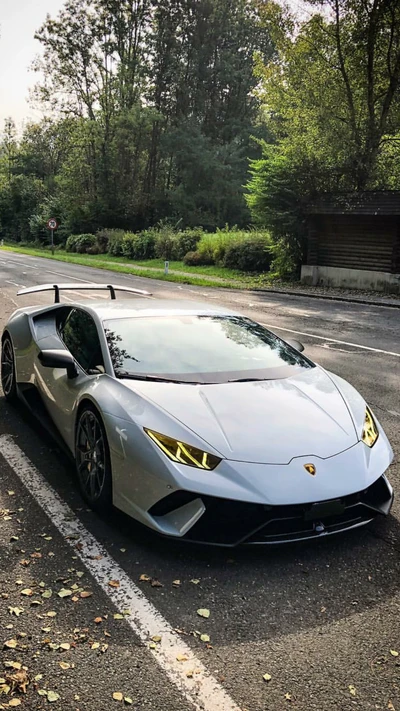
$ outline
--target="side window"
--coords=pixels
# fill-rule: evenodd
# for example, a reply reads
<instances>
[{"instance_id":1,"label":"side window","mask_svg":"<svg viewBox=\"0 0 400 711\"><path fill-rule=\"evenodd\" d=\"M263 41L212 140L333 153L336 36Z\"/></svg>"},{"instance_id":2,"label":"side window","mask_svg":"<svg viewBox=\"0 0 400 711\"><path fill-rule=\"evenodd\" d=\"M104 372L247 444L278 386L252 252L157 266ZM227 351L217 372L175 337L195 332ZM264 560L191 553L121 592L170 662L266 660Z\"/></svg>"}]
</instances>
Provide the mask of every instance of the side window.
<instances>
[{"instance_id":1,"label":"side window","mask_svg":"<svg viewBox=\"0 0 400 711\"><path fill-rule=\"evenodd\" d=\"M91 316L87 313L78 309L72 309L65 322L60 324L60 335L65 345L76 360L83 369L90 374L105 372L103 359L99 337L95 323Z\"/></svg>"}]
</instances>

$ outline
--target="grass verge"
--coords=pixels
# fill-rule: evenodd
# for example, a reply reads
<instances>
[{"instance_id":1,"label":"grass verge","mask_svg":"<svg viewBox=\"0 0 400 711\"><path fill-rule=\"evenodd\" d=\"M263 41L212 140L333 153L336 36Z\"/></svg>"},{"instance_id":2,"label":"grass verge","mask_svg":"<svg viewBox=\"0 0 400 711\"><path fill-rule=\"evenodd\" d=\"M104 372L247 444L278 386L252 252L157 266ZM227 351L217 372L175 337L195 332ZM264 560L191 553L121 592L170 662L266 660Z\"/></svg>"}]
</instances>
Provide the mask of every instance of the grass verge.
<instances>
[{"instance_id":1,"label":"grass verge","mask_svg":"<svg viewBox=\"0 0 400 711\"><path fill-rule=\"evenodd\" d=\"M164 260L146 260L137 265L129 263L122 258L105 255L84 255L66 252L62 250L56 250L53 256L48 249L42 249L9 245L4 245L1 250L64 262L71 263L153 279L210 287L231 288L240 289L267 288L270 284L267 275L255 275L249 276L237 271L214 266L194 267L187 266L181 262L169 262L169 274L164 273Z\"/></svg>"}]
</instances>

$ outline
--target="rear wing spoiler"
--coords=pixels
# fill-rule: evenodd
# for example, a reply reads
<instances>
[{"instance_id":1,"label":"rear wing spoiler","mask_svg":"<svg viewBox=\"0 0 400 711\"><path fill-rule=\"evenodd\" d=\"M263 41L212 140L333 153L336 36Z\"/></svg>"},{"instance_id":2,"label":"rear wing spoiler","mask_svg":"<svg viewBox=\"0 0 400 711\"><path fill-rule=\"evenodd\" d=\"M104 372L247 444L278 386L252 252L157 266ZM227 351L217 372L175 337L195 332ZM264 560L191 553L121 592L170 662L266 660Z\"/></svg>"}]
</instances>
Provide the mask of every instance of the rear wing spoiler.
<instances>
[{"instance_id":1,"label":"rear wing spoiler","mask_svg":"<svg viewBox=\"0 0 400 711\"><path fill-rule=\"evenodd\" d=\"M109 284L87 283L78 284L45 284L24 288L17 292L17 295L23 295L27 294L54 290L55 296L54 303L60 303L60 290L108 290L112 300L116 299L116 291L126 292L140 296L152 296L150 292L129 287Z\"/></svg>"}]
</instances>

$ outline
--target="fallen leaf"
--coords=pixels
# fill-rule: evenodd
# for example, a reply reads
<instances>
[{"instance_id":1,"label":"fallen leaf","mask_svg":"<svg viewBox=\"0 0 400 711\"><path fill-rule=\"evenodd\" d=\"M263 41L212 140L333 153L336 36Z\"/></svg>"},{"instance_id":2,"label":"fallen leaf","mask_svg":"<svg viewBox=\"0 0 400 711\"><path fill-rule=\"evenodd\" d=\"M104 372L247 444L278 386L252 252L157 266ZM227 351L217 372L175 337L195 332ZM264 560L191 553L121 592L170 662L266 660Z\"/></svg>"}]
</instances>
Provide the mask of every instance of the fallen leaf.
<instances>
[{"instance_id":1,"label":"fallen leaf","mask_svg":"<svg viewBox=\"0 0 400 711\"><path fill-rule=\"evenodd\" d=\"M75 595L71 597L71 599L74 603L79 601L79 598Z\"/></svg>"},{"instance_id":2,"label":"fallen leaf","mask_svg":"<svg viewBox=\"0 0 400 711\"><path fill-rule=\"evenodd\" d=\"M114 692L113 695L113 699L117 701L122 701L123 699L123 694L120 692Z\"/></svg>"},{"instance_id":3,"label":"fallen leaf","mask_svg":"<svg viewBox=\"0 0 400 711\"><path fill-rule=\"evenodd\" d=\"M269 682L272 678L270 674L266 673L263 675L263 679L267 682Z\"/></svg>"},{"instance_id":4,"label":"fallen leaf","mask_svg":"<svg viewBox=\"0 0 400 711\"><path fill-rule=\"evenodd\" d=\"M43 678L43 675L41 674L39 674L35 676L34 679L34 680L38 682L39 681Z\"/></svg>"},{"instance_id":5,"label":"fallen leaf","mask_svg":"<svg viewBox=\"0 0 400 711\"><path fill-rule=\"evenodd\" d=\"M39 552L36 552L32 553L30 557L33 558L39 559L42 558L42 554Z\"/></svg>"},{"instance_id":6,"label":"fallen leaf","mask_svg":"<svg viewBox=\"0 0 400 711\"><path fill-rule=\"evenodd\" d=\"M6 493L9 493L7 494L11 496L15 495L15 492L12 490L10 490Z\"/></svg>"},{"instance_id":7,"label":"fallen leaf","mask_svg":"<svg viewBox=\"0 0 400 711\"><path fill-rule=\"evenodd\" d=\"M10 537L10 542L17 541L19 540L19 537L15 535L14 535Z\"/></svg>"},{"instance_id":8,"label":"fallen leaf","mask_svg":"<svg viewBox=\"0 0 400 711\"><path fill-rule=\"evenodd\" d=\"M51 589L47 589L42 593L42 597L46 599L49 599L52 595L52 591Z\"/></svg>"},{"instance_id":9,"label":"fallen leaf","mask_svg":"<svg viewBox=\"0 0 400 711\"><path fill-rule=\"evenodd\" d=\"M56 692L52 691L48 691L47 694L47 698L49 702L53 702L58 700L60 699L60 695Z\"/></svg>"},{"instance_id":10,"label":"fallen leaf","mask_svg":"<svg viewBox=\"0 0 400 711\"><path fill-rule=\"evenodd\" d=\"M103 621L102 618L103 617L96 617L95 619L94 617L94 621L96 624L100 624Z\"/></svg>"},{"instance_id":11,"label":"fallen leaf","mask_svg":"<svg viewBox=\"0 0 400 711\"><path fill-rule=\"evenodd\" d=\"M152 579L151 582L151 586L154 587L163 587L163 584L156 579Z\"/></svg>"},{"instance_id":12,"label":"fallen leaf","mask_svg":"<svg viewBox=\"0 0 400 711\"><path fill-rule=\"evenodd\" d=\"M83 598L87 598L93 595L93 593L89 591L83 591L80 593L80 597Z\"/></svg>"},{"instance_id":13,"label":"fallen leaf","mask_svg":"<svg viewBox=\"0 0 400 711\"><path fill-rule=\"evenodd\" d=\"M23 581L19 579L15 581L16 585L22 585L23 583Z\"/></svg>"},{"instance_id":14,"label":"fallen leaf","mask_svg":"<svg viewBox=\"0 0 400 711\"><path fill-rule=\"evenodd\" d=\"M356 689L353 685L349 685L349 691L352 696L356 696Z\"/></svg>"},{"instance_id":15,"label":"fallen leaf","mask_svg":"<svg viewBox=\"0 0 400 711\"><path fill-rule=\"evenodd\" d=\"M118 580L110 580L108 583L108 585L114 588L118 588L120 585L120 581Z\"/></svg>"},{"instance_id":16,"label":"fallen leaf","mask_svg":"<svg viewBox=\"0 0 400 711\"><path fill-rule=\"evenodd\" d=\"M181 581L179 579L172 581L173 586L177 587L181 585Z\"/></svg>"},{"instance_id":17,"label":"fallen leaf","mask_svg":"<svg viewBox=\"0 0 400 711\"><path fill-rule=\"evenodd\" d=\"M22 590L21 591L21 595L28 596L33 596L33 592L30 588L26 588Z\"/></svg>"},{"instance_id":18,"label":"fallen leaf","mask_svg":"<svg viewBox=\"0 0 400 711\"><path fill-rule=\"evenodd\" d=\"M72 595L72 591L69 589L63 588L59 591L58 591L57 595L61 598L67 597Z\"/></svg>"},{"instance_id":19,"label":"fallen leaf","mask_svg":"<svg viewBox=\"0 0 400 711\"><path fill-rule=\"evenodd\" d=\"M155 635L151 637L152 641L157 642L161 642L162 638L162 637L158 635Z\"/></svg>"},{"instance_id":20,"label":"fallen leaf","mask_svg":"<svg viewBox=\"0 0 400 711\"><path fill-rule=\"evenodd\" d=\"M101 652L104 653L106 652L108 648L108 644L103 644L101 647Z\"/></svg>"},{"instance_id":21,"label":"fallen leaf","mask_svg":"<svg viewBox=\"0 0 400 711\"><path fill-rule=\"evenodd\" d=\"M291 701L292 699L291 694L289 693L285 693L285 700Z\"/></svg>"},{"instance_id":22,"label":"fallen leaf","mask_svg":"<svg viewBox=\"0 0 400 711\"><path fill-rule=\"evenodd\" d=\"M126 549L124 548L120 548L120 551L124 553L126 552Z\"/></svg>"},{"instance_id":23,"label":"fallen leaf","mask_svg":"<svg viewBox=\"0 0 400 711\"><path fill-rule=\"evenodd\" d=\"M193 670L190 670L186 672L186 677L191 678L193 678L194 672Z\"/></svg>"},{"instance_id":24,"label":"fallen leaf","mask_svg":"<svg viewBox=\"0 0 400 711\"><path fill-rule=\"evenodd\" d=\"M124 619L124 615L123 615L119 613L115 613L113 616L113 618L117 620L118 619Z\"/></svg>"},{"instance_id":25,"label":"fallen leaf","mask_svg":"<svg viewBox=\"0 0 400 711\"><path fill-rule=\"evenodd\" d=\"M15 607L10 606L8 609L9 609L9 613L18 617L24 612L24 610L23 608Z\"/></svg>"},{"instance_id":26,"label":"fallen leaf","mask_svg":"<svg viewBox=\"0 0 400 711\"><path fill-rule=\"evenodd\" d=\"M8 704L9 707L16 707L20 705L21 704L21 700L17 698L14 698L10 700Z\"/></svg>"},{"instance_id":27,"label":"fallen leaf","mask_svg":"<svg viewBox=\"0 0 400 711\"><path fill-rule=\"evenodd\" d=\"M54 611L50 611L45 614L49 617L54 617L58 614Z\"/></svg>"},{"instance_id":28,"label":"fallen leaf","mask_svg":"<svg viewBox=\"0 0 400 711\"><path fill-rule=\"evenodd\" d=\"M72 666L69 663L61 661L60 663L59 661L59 667L60 665L61 669L66 670L70 668Z\"/></svg>"},{"instance_id":29,"label":"fallen leaf","mask_svg":"<svg viewBox=\"0 0 400 711\"><path fill-rule=\"evenodd\" d=\"M198 615L205 618L209 618L210 616L210 611L207 609L201 609L203 608L199 609L198 608L197 613Z\"/></svg>"},{"instance_id":30,"label":"fallen leaf","mask_svg":"<svg viewBox=\"0 0 400 711\"><path fill-rule=\"evenodd\" d=\"M76 576L79 578L83 577L84 573L83 571L76 571Z\"/></svg>"},{"instance_id":31,"label":"fallen leaf","mask_svg":"<svg viewBox=\"0 0 400 711\"><path fill-rule=\"evenodd\" d=\"M94 650L98 649L100 647L100 643L99 642L95 642L91 645L91 649Z\"/></svg>"},{"instance_id":32,"label":"fallen leaf","mask_svg":"<svg viewBox=\"0 0 400 711\"><path fill-rule=\"evenodd\" d=\"M44 536L44 540L48 541L52 540L52 536Z\"/></svg>"},{"instance_id":33,"label":"fallen leaf","mask_svg":"<svg viewBox=\"0 0 400 711\"><path fill-rule=\"evenodd\" d=\"M191 583L196 585L200 583L200 580L198 579L191 579L190 581Z\"/></svg>"},{"instance_id":34,"label":"fallen leaf","mask_svg":"<svg viewBox=\"0 0 400 711\"><path fill-rule=\"evenodd\" d=\"M149 648L152 649L157 649L157 647L156 643L152 642L150 643L149 644Z\"/></svg>"},{"instance_id":35,"label":"fallen leaf","mask_svg":"<svg viewBox=\"0 0 400 711\"><path fill-rule=\"evenodd\" d=\"M3 646L9 649L14 649L16 648L18 643L16 639L11 639L4 642Z\"/></svg>"},{"instance_id":36,"label":"fallen leaf","mask_svg":"<svg viewBox=\"0 0 400 711\"><path fill-rule=\"evenodd\" d=\"M37 692L40 696L47 696L47 690L43 689L38 689Z\"/></svg>"},{"instance_id":37,"label":"fallen leaf","mask_svg":"<svg viewBox=\"0 0 400 711\"><path fill-rule=\"evenodd\" d=\"M176 660L180 662L188 661L188 657L183 654L179 654L176 656Z\"/></svg>"},{"instance_id":38,"label":"fallen leaf","mask_svg":"<svg viewBox=\"0 0 400 711\"><path fill-rule=\"evenodd\" d=\"M388 702L388 704L387 708L391 711L395 711L395 708L392 702L391 701L390 699Z\"/></svg>"},{"instance_id":39,"label":"fallen leaf","mask_svg":"<svg viewBox=\"0 0 400 711\"><path fill-rule=\"evenodd\" d=\"M131 698L129 697L124 697L124 701L126 704L131 705L133 702Z\"/></svg>"},{"instance_id":40,"label":"fallen leaf","mask_svg":"<svg viewBox=\"0 0 400 711\"><path fill-rule=\"evenodd\" d=\"M147 582L151 581L151 579L148 575L144 574L141 574L139 578L139 581L143 582Z\"/></svg>"},{"instance_id":41,"label":"fallen leaf","mask_svg":"<svg viewBox=\"0 0 400 711\"><path fill-rule=\"evenodd\" d=\"M203 642L209 642L210 640L210 639L209 635L205 634L201 634L200 636L200 640Z\"/></svg>"},{"instance_id":42,"label":"fallen leaf","mask_svg":"<svg viewBox=\"0 0 400 711\"><path fill-rule=\"evenodd\" d=\"M395 650L390 650L390 654L395 657L398 657L399 656L399 652Z\"/></svg>"},{"instance_id":43,"label":"fallen leaf","mask_svg":"<svg viewBox=\"0 0 400 711\"><path fill-rule=\"evenodd\" d=\"M70 643L61 643L60 645L60 649L62 649L64 651L68 651L71 647Z\"/></svg>"}]
</instances>

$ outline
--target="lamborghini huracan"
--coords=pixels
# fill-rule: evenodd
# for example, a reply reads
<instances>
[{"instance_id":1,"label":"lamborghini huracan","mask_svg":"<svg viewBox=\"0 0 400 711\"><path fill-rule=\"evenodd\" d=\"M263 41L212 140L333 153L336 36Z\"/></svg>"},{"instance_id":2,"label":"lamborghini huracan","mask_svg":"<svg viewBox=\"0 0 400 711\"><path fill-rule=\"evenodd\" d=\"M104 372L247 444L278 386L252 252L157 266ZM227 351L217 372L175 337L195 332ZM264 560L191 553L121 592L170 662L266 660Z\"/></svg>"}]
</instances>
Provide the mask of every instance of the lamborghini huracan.
<instances>
[{"instance_id":1,"label":"lamborghini huracan","mask_svg":"<svg viewBox=\"0 0 400 711\"><path fill-rule=\"evenodd\" d=\"M20 399L62 439L75 461L80 490L89 506L104 514L112 505L160 534L191 541L229 546L240 544L267 544L318 538L364 525L379 516L389 514L394 493L385 473L394 455L382 427L362 396L346 381L307 359L299 342L284 340L249 318L214 305L152 298L147 292L105 284L48 284L21 290L20 294L51 290L56 294L53 305L20 307L9 319L2 336L1 379L4 395L10 402ZM75 289L108 289L111 299L62 303L60 292ZM116 291L128 292L129 298L116 299Z\"/></svg>"}]
</instances>

